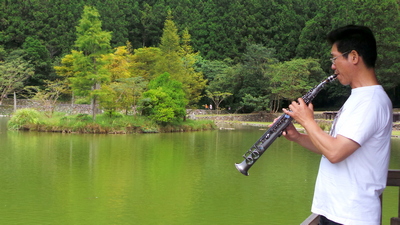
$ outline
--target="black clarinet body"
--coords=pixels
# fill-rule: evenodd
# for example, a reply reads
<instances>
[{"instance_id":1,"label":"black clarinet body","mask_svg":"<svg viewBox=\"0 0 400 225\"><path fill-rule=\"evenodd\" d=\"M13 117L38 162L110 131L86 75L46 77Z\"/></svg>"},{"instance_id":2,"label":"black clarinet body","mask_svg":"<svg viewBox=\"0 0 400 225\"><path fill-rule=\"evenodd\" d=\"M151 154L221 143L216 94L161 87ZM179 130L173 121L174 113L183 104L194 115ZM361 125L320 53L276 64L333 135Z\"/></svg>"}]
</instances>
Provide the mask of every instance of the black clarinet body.
<instances>
[{"instance_id":1,"label":"black clarinet body","mask_svg":"<svg viewBox=\"0 0 400 225\"><path fill-rule=\"evenodd\" d=\"M282 114L276 121L243 156L244 160L240 163L236 163L235 165L239 172L247 176L249 175L248 171L274 141L278 138L291 122L293 118L286 114ZM302 97L306 104L309 104L323 88L326 83L329 83L336 79L336 74L330 76L324 80L319 84L313 88Z\"/></svg>"}]
</instances>

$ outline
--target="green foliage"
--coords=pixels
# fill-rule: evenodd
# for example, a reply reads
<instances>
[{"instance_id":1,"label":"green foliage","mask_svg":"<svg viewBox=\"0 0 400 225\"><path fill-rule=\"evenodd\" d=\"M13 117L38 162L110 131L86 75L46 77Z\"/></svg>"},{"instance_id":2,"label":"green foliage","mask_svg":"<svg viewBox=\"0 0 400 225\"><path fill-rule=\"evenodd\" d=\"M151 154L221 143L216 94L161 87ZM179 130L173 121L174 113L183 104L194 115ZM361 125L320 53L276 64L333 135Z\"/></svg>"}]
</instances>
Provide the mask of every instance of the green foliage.
<instances>
[{"instance_id":1,"label":"green foliage","mask_svg":"<svg viewBox=\"0 0 400 225\"><path fill-rule=\"evenodd\" d=\"M83 122L92 122L92 119L90 115L81 113L79 114L77 114L75 118L76 118L76 120Z\"/></svg>"},{"instance_id":2,"label":"green foliage","mask_svg":"<svg viewBox=\"0 0 400 225\"><path fill-rule=\"evenodd\" d=\"M113 104L116 105L120 109L124 109L127 113L132 110L134 114L136 113L134 109L135 109L138 101L141 97L146 87L147 83L142 77L133 77L129 78L122 78L117 80L108 86L115 92L115 95L105 96L108 99L112 99Z\"/></svg>"},{"instance_id":3,"label":"green foliage","mask_svg":"<svg viewBox=\"0 0 400 225\"><path fill-rule=\"evenodd\" d=\"M167 13L166 6L164 2L158 1L153 4L149 3L145 1L142 1L142 8L139 9L139 20L138 27L143 27L138 33L137 37L132 39L131 41L135 41L135 39L141 40L140 47L149 46L156 46L159 42L159 37L161 36L162 32L163 23L165 22L165 18Z\"/></svg>"},{"instance_id":4,"label":"green foliage","mask_svg":"<svg viewBox=\"0 0 400 225\"><path fill-rule=\"evenodd\" d=\"M247 46L245 54L243 54L242 63L239 68L238 78L240 81L240 86L238 86L239 91L237 89L235 98L242 98L244 95L249 94L255 97L264 96L269 94L267 88L270 83L269 77L264 75L271 70L271 66L279 61L275 57L275 49L265 47L265 46L257 44L252 44Z\"/></svg>"},{"instance_id":5,"label":"green foliage","mask_svg":"<svg viewBox=\"0 0 400 225\"><path fill-rule=\"evenodd\" d=\"M206 93L207 97L211 99L214 103L216 107L217 112L218 112L220 103L228 97L232 95L232 93L226 92L218 92L220 91L211 92L207 90Z\"/></svg>"},{"instance_id":6,"label":"green foliage","mask_svg":"<svg viewBox=\"0 0 400 225\"><path fill-rule=\"evenodd\" d=\"M114 90L109 86L102 86L101 89L94 90L93 93L95 95L99 98L101 106L105 109L107 115L108 113L110 116L116 112L116 111L120 106L121 105L114 101L117 99L117 94L115 90Z\"/></svg>"},{"instance_id":7,"label":"green foliage","mask_svg":"<svg viewBox=\"0 0 400 225\"><path fill-rule=\"evenodd\" d=\"M269 111L270 109L270 100L269 96L267 96L253 97L252 95L248 94L247 94L242 98L242 102L241 102L243 107L248 107L252 109L254 110L252 111Z\"/></svg>"},{"instance_id":8,"label":"green foliage","mask_svg":"<svg viewBox=\"0 0 400 225\"><path fill-rule=\"evenodd\" d=\"M75 99L74 104L90 104L90 99L87 97L80 97Z\"/></svg>"},{"instance_id":9,"label":"green foliage","mask_svg":"<svg viewBox=\"0 0 400 225\"><path fill-rule=\"evenodd\" d=\"M149 90L143 93L142 98L139 103L139 109L143 115L147 116L158 123L162 124L169 123L175 121L181 121L186 114L185 107L187 103L187 100L183 91L181 83L170 78L170 76L168 73L164 73L154 80L151 81L148 86Z\"/></svg>"},{"instance_id":10,"label":"green foliage","mask_svg":"<svg viewBox=\"0 0 400 225\"><path fill-rule=\"evenodd\" d=\"M0 61L4 61L5 57L6 57L7 53L4 48L4 47L0 45Z\"/></svg>"},{"instance_id":11,"label":"green foliage","mask_svg":"<svg viewBox=\"0 0 400 225\"><path fill-rule=\"evenodd\" d=\"M22 45L22 47L25 51L27 54L27 59L33 63L34 65L39 66L39 67L44 66L48 63L49 57L49 53L45 46L41 43L39 39L32 37L27 37L25 41Z\"/></svg>"},{"instance_id":12,"label":"green foliage","mask_svg":"<svg viewBox=\"0 0 400 225\"><path fill-rule=\"evenodd\" d=\"M167 19L166 19L161 40L160 46L161 54L159 59L156 65L156 74L161 74L167 71L171 76L171 77L182 82L183 67L180 53L181 49L180 44L180 38L178 34L178 30L175 24L172 19L172 15L170 13Z\"/></svg>"},{"instance_id":13,"label":"green foliage","mask_svg":"<svg viewBox=\"0 0 400 225\"><path fill-rule=\"evenodd\" d=\"M142 67L144 63L141 63L137 61L140 57L132 55L129 48L129 42L128 46L124 46L116 48L115 53L106 55L102 58L110 63L105 67L111 72L111 83L107 83L102 85L101 89L94 91L94 94L99 97L100 104L107 112L111 113L119 109L125 111L127 115L129 111L133 111L136 106L137 102L145 88L148 82L140 75L147 76L149 71L147 71Z\"/></svg>"},{"instance_id":14,"label":"green foliage","mask_svg":"<svg viewBox=\"0 0 400 225\"><path fill-rule=\"evenodd\" d=\"M172 17L171 11L168 11L168 16L165 22L160 46L161 54L157 61L155 71L157 75L167 72L172 76L170 77L182 83L182 86L190 105L196 104L201 99L201 93L205 87L206 83L202 73L195 70L194 66L196 62L196 57L197 53L194 52L190 43L191 41L191 37L187 29L183 30L182 40L178 34L178 29L173 20Z\"/></svg>"},{"instance_id":15,"label":"green foliage","mask_svg":"<svg viewBox=\"0 0 400 225\"><path fill-rule=\"evenodd\" d=\"M74 76L70 77L71 85L76 94L85 96L91 94L92 89L99 89L94 85L109 81L110 77L109 72L105 67L107 64L106 60L102 59L102 55L108 53L110 49L111 32L106 32L101 30L101 22L99 18L100 16L96 9L92 7L85 6L83 14L78 26L76 27L77 33L77 39L74 45L81 51L72 51Z\"/></svg>"},{"instance_id":16,"label":"green foliage","mask_svg":"<svg viewBox=\"0 0 400 225\"><path fill-rule=\"evenodd\" d=\"M3 98L10 94L14 92L18 92L23 90L24 81L33 75L34 73L32 66L26 61L20 57L19 58L9 59L5 62L0 61L0 105L1 105Z\"/></svg>"},{"instance_id":17,"label":"green foliage","mask_svg":"<svg viewBox=\"0 0 400 225\"><path fill-rule=\"evenodd\" d=\"M24 127L35 126L39 124L40 118L40 114L37 110L29 108L23 108L25 109L20 109L16 111L8 122L8 126L10 129L14 129L16 130L20 129Z\"/></svg>"},{"instance_id":18,"label":"green foliage","mask_svg":"<svg viewBox=\"0 0 400 225\"><path fill-rule=\"evenodd\" d=\"M172 132L190 131L195 130L216 129L215 125L213 121L199 120L194 121L190 120L184 121L175 121L164 126L161 126L145 117L141 116L128 116L116 113L111 117L107 114L99 114L94 121L89 114L66 115L63 113L56 112L52 118L47 118L41 113L33 109L22 109L17 111L9 121L8 124L9 129L40 131L53 132L59 132L70 133L74 132L81 133L111 133L115 134L138 133Z\"/></svg>"},{"instance_id":19,"label":"green foliage","mask_svg":"<svg viewBox=\"0 0 400 225\"><path fill-rule=\"evenodd\" d=\"M275 53L271 57L283 63L298 58L317 58L325 74L331 74L329 58L330 49L325 40L326 34L333 29L350 23L370 26L376 35L378 47L377 75L391 98L395 106L400 104L399 85L400 54L398 54L400 29L399 2L395 0L323 0L319 1L301 0L288 0L266 1L262 0L214 1L153 1L133 0L97 1L66 1L62 0L44 1L31 0L2 1L0 9L0 61L8 62L21 57L25 60L29 60L34 72L32 76L23 82L26 86L44 85L44 80L55 80L57 77L50 65L58 66L57 73L70 82L76 94L95 96L90 94L92 86L98 88L115 80L118 73L125 78L127 73L134 77L143 77L147 82L168 71L172 78L180 81L191 106L195 104L203 94L205 79L209 80L207 90L234 93L221 104L239 107L246 94L256 98L269 96L270 103L275 102L276 97L268 88L271 84L269 78L262 75L270 70L269 64L262 61L264 50L275 49ZM124 57L111 63L121 68L111 68L106 65L111 62L102 58L113 48L123 45L129 41L135 54L130 59L131 67L123 67ZM347 98L348 90L333 83L324 89L326 107ZM253 109L246 106L242 110L247 113ZM204 97L201 101L205 103L209 100ZM71 50L77 50L74 55ZM82 57L90 58L85 61ZM63 63L58 65L61 58ZM250 53L255 57L248 57Z\"/></svg>"},{"instance_id":20,"label":"green foliage","mask_svg":"<svg viewBox=\"0 0 400 225\"><path fill-rule=\"evenodd\" d=\"M135 49L134 52L133 59L132 72L135 76L139 76L143 77L146 81L150 81L156 77L156 65L161 54L161 52L160 48L152 47L145 47L147 48L143 48Z\"/></svg>"},{"instance_id":21,"label":"green foliage","mask_svg":"<svg viewBox=\"0 0 400 225\"><path fill-rule=\"evenodd\" d=\"M184 90L189 101L189 105L192 106L196 104L201 98L201 93L204 89L206 85L207 80L203 76L201 72L195 70L195 65L199 54L194 52L190 43L191 41L191 37L189 33L188 29L184 29L182 37L182 58L184 70L183 78L184 77L182 82L184 86Z\"/></svg>"},{"instance_id":22,"label":"green foliage","mask_svg":"<svg viewBox=\"0 0 400 225\"><path fill-rule=\"evenodd\" d=\"M271 76L271 81L273 84L271 87L271 92L276 95L278 95L280 99L290 100L294 100L300 97L314 86L321 80L324 74L317 60L313 59L296 59L289 61L278 64L275 66L273 72L268 76Z\"/></svg>"},{"instance_id":23,"label":"green foliage","mask_svg":"<svg viewBox=\"0 0 400 225\"><path fill-rule=\"evenodd\" d=\"M200 56L199 55L197 61L196 59L195 70L197 71L201 71L208 83L209 84L219 75L225 73L227 69L231 68L230 67L228 63L224 61L214 60L207 60Z\"/></svg>"},{"instance_id":24,"label":"green foliage","mask_svg":"<svg viewBox=\"0 0 400 225\"><path fill-rule=\"evenodd\" d=\"M85 6L83 14L78 26L76 27L77 35L77 39L75 42L75 46L81 51L82 51L85 56L97 56L100 54L104 54L109 52L110 48L111 33L109 32L102 31L102 23L100 19L100 15L95 7Z\"/></svg>"},{"instance_id":25,"label":"green foliage","mask_svg":"<svg viewBox=\"0 0 400 225\"><path fill-rule=\"evenodd\" d=\"M40 89L36 87L32 87L36 90L36 93L33 99L38 100L44 108L45 114L48 117L52 117L55 110L56 105L59 98L62 94L67 92L67 88L64 82L60 81L61 80L50 81L46 80L48 81L45 81L46 85L44 89Z\"/></svg>"},{"instance_id":26,"label":"green foliage","mask_svg":"<svg viewBox=\"0 0 400 225\"><path fill-rule=\"evenodd\" d=\"M253 44L249 44L246 49L246 51L242 58L242 62L240 64L224 69L218 74L214 78L206 89L212 93L217 91L222 93L226 92L234 94L233 95L230 103L228 100L227 104L235 108L241 107L245 112L250 112L254 110L249 101L242 102L244 96L251 96L255 98L259 98L266 99L270 98L271 91L268 88L270 84L270 78L265 75L272 70L271 66L278 62L275 56L275 50L261 45ZM267 108L269 107L261 106Z\"/></svg>"},{"instance_id":27,"label":"green foliage","mask_svg":"<svg viewBox=\"0 0 400 225\"><path fill-rule=\"evenodd\" d=\"M72 56L66 56L68 60L62 61L63 62L68 63L61 68L57 68L59 73L67 72L63 75L69 77L69 81L75 94L82 96L91 96L92 102L92 113L94 120L97 112L97 100L101 84L110 81L110 72L107 66L109 62L104 56L105 54L109 53L111 46L110 47L111 33L109 32L102 31L101 25L100 16L96 8L87 6L85 6L83 14L78 26L76 27L77 37L75 44L79 51L72 50Z\"/></svg>"}]
</instances>

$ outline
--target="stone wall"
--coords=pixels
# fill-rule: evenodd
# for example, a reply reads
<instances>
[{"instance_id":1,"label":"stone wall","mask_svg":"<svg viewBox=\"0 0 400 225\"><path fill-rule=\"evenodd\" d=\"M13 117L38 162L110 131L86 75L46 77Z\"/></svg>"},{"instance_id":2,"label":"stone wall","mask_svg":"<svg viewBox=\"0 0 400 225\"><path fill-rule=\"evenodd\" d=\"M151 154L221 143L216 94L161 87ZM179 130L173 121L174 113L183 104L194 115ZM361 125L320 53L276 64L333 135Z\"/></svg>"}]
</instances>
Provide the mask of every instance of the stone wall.
<instances>
[{"instance_id":1,"label":"stone wall","mask_svg":"<svg viewBox=\"0 0 400 225\"><path fill-rule=\"evenodd\" d=\"M221 121L237 121L260 122L271 122L276 118L282 115L282 113L272 113L262 112L246 114L230 114L227 112L217 112L222 115L215 114L218 113L214 110L201 110L195 109L197 110L188 110L187 113L189 118L194 119L201 119ZM315 119L323 119L323 117L322 113L316 113L314 116Z\"/></svg>"},{"instance_id":2,"label":"stone wall","mask_svg":"<svg viewBox=\"0 0 400 225\"><path fill-rule=\"evenodd\" d=\"M187 109L187 115L189 119L205 119L209 120L230 121L243 121L266 122L272 122L276 118L283 114L281 113L270 113L262 112L247 114L231 114L227 111L206 110L202 109ZM73 114L91 114L91 109L90 105L86 104L57 104L55 111L64 112L70 115ZM46 110L46 107L38 101L33 100L17 99L17 109L24 108L33 108L42 111ZM14 109L13 102L11 99L6 99L0 107L0 115L5 116L11 115ZM400 121L400 113L396 112L393 115L393 122ZM324 119L324 115L321 113L315 113L314 118L318 120L319 119Z\"/></svg>"},{"instance_id":3,"label":"stone wall","mask_svg":"<svg viewBox=\"0 0 400 225\"><path fill-rule=\"evenodd\" d=\"M254 113L250 114L230 114L216 115L216 114L204 116L196 116L196 119L214 120L229 121L247 121L266 122L271 122L277 117L281 115L282 114L262 113Z\"/></svg>"},{"instance_id":4,"label":"stone wall","mask_svg":"<svg viewBox=\"0 0 400 225\"><path fill-rule=\"evenodd\" d=\"M64 112L68 114L80 114L78 113L87 114L91 114L91 109L90 105L86 104L58 104L55 109L55 111L62 112ZM43 111L48 110L48 108L38 101L32 100L19 99L18 101L17 99L17 109L26 108L33 108L39 111ZM14 110L13 100L6 100L8 101L3 101L3 105L0 105L0 115L7 116L12 114Z\"/></svg>"},{"instance_id":5,"label":"stone wall","mask_svg":"<svg viewBox=\"0 0 400 225\"><path fill-rule=\"evenodd\" d=\"M222 112L220 116L213 110L188 110L187 113L188 113L188 117L192 119L203 119L225 121L243 121L266 122L271 122L276 118L282 115L282 113L269 113L263 112L247 114L222 114L227 112ZM326 116L322 113L315 113L314 118L319 121L322 120L326 120ZM397 122L400 121L400 113L393 113L393 122ZM330 121L334 120L332 118ZM203 116L198 116L198 115L202 115Z\"/></svg>"}]
</instances>

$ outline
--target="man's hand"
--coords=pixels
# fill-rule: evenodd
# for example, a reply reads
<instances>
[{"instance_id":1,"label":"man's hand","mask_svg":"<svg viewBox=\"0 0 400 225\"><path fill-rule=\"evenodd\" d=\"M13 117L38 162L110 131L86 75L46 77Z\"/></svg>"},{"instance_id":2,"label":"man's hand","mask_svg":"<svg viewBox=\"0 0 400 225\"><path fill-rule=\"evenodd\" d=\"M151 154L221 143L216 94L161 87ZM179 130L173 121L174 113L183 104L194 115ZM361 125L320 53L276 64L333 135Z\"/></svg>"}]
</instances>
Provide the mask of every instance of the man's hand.
<instances>
[{"instance_id":1,"label":"man's hand","mask_svg":"<svg viewBox=\"0 0 400 225\"><path fill-rule=\"evenodd\" d=\"M291 122L288 126L282 133L283 136L290 141L295 141L300 135L300 134ZM280 118L276 118L273 123L268 126L270 127Z\"/></svg>"},{"instance_id":2,"label":"man's hand","mask_svg":"<svg viewBox=\"0 0 400 225\"><path fill-rule=\"evenodd\" d=\"M289 106L290 111L286 109L282 109L284 110L282 111L290 116L300 124L304 127L310 122L314 122L314 112L312 103L306 104L302 98L298 98L298 102L294 101Z\"/></svg>"}]
</instances>

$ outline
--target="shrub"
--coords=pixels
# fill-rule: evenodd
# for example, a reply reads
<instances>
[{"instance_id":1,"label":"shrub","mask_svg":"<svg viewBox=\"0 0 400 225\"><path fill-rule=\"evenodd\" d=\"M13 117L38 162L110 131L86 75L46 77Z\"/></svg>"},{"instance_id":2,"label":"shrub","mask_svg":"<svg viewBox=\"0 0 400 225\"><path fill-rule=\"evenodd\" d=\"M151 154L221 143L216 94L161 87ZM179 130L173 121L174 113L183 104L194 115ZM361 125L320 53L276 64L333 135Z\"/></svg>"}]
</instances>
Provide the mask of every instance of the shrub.
<instances>
[{"instance_id":1,"label":"shrub","mask_svg":"<svg viewBox=\"0 0 400 225\"><path fill-rule=\"evenodd\" d=\"M40 114L37 110L29 108L23 108L25 109L20 109L15 112L11 118L8 123L8 127L11 129L20 129L24 127L25 126L37 125L39 124Z\"/></svg>"}]
</instances>

